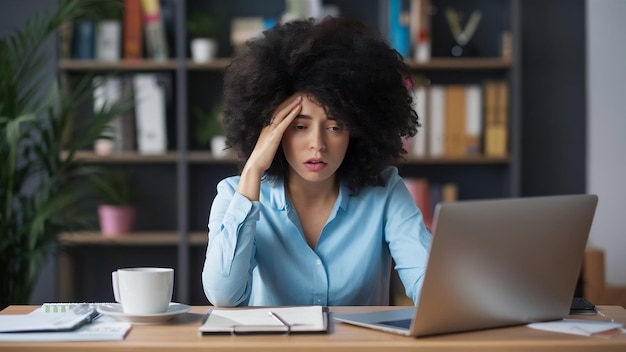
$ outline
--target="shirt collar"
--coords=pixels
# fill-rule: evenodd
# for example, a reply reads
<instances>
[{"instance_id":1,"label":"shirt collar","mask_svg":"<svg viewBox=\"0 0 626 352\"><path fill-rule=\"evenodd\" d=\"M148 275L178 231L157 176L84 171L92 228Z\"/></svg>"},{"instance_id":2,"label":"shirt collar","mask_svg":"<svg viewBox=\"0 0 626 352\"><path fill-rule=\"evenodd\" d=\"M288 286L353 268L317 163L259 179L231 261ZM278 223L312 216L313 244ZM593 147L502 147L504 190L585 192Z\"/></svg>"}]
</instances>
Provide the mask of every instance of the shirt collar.
<instances>
[{"instance_id":1,"label":"shirt collar","mask_svg":"<svg viewBox=\"0 0 626 352\"><path fill-rule=\"evenodd\" d=\"M271 207L278 210L288 210L289 205L287 201L285 185L283 179L276 179L272 180L264 180L270 189L268 193L269 198L268 202ZM344 182L340 182L340 186L338 198L337 202L340 208L347 211L350 195L350 190Z\"/></svg>"}]
</instances>

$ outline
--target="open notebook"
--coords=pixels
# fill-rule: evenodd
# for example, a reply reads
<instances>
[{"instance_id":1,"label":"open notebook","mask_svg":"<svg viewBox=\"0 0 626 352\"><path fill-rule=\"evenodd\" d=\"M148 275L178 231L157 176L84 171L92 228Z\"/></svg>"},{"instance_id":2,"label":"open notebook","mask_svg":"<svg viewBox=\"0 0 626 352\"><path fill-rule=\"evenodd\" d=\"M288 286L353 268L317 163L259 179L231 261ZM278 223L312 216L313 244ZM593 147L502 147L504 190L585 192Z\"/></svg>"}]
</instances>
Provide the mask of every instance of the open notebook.
<instances>
[{"instance_id":1,"label":"open notebook","mask_svg":"<svg viewBox=\"0 0 626 352\"><path fill-rule=\"evenodd\" d=\"M328 329L328 313L326 307L318 306L304 306L300 307L280 307L258 308L253 307L243 308L215 308L208 311L198 332L203 335L212 334L270 334L274 333L281 334L304 333L326 333Z\"/></svg>"},{"instance_id":2,"label":"open notebook","mask_svg":"<svg viewBox=\"0 0 626 352\"><path fill-rule=\"evenodd\" d=\"M372 313L334 314L334 320L409 336L422 336L490 328L561 319L568 314L579 275L587 239L597 203L597 195L568 195L564 196L534 197L440 203L436 211L432 245L421 294L417 307Z\"/></svg>"}]
</instances>

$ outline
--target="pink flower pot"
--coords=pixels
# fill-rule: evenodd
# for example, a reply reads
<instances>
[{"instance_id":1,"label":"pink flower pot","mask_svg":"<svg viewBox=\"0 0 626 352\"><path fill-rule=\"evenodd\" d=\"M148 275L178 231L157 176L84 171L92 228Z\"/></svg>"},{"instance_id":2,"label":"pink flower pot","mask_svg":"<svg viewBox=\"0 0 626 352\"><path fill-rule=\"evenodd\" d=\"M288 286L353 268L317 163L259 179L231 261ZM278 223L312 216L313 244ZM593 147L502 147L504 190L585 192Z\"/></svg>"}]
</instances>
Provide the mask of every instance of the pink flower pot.
<instances>
[{"instance_id":1,"label":"pink flower pot","mask_svg":"<svg viewBox=\"0 0 626 352\"><path fill-rule=\"evenodd\" d=\"M135 217L135 208L131 206L123 206L99 205L98 210L101 230L103 235L107 237L114 237L126 234L133 228Z\"/></svg>"}]
</instances>

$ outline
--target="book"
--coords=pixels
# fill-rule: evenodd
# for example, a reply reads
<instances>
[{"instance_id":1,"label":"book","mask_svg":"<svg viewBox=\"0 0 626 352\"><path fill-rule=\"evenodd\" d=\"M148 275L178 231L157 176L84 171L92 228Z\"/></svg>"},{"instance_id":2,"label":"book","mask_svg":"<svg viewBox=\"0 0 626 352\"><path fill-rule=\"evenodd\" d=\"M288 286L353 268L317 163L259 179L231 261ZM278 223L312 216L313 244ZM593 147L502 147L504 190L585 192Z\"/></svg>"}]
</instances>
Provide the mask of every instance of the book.
<instances>
[{"instance_id":1,"label":"book","mask_svg":"<svg viewBox=\"0 0 626 352\"><path fill-rule=\"evenodd\" d=\"M73 38L72 36L73 58L76 59L83 60L94 59L95 55L95 47L94 43L95 39L95 25L93 21L87 20L82 20L74 22Z\"/></svg>"},{"instance_id":2,"label":"book","mask_svg":"<svg viewBox=\"0 0 626 352\"><path fill-rule=\"evenodd\" d=\"M93 80L94 89L93 93L94 103L94 111L97 112L108 109L111 104L114 104L120 100L122 91L122 79L114 75L106 75L104 76L96 76ZM111 119L107 125L103 134L103 138L96 140L94 146L95 152L100 155L109 155L115 151L119 151L123 150L122 146L123 140L123 133L122 116L120 115Z\"/></svg>"},{"instance_id":3,"label":"book","mask_svg":"<svg viewBox=\"0 0 626 352\"><path fill-rule=\"evenodd\" d=\"M165 37L165 41L168 45L169 52L175 51L174 45L175 41L175 23L176 9L178 0L159 0L163 29Z\"/></svg>"},{"instance_id":4,"label":"book","mask_svg":"<svg viewBox=\"0 0 626 352\"><path fill-rule=\"evenodd\" d=\"M465 103L466 105L465 88L463 85L455 84L445 86L445 125L444 132L444 156L451 157L460 157L465 155Z\"/></svg>"},{"instance_id":5,"label":"book","mask_svg":"<svg viewBox=\"0 0 626 352\"><path fill-rule=\"evenodd\" d=\"M455 183L444 183L441 187L441 202L453 202L458 200L459 199L458 192L458 185Z\"/></svg>"},{"instance_id":6,"label":"book","mask_svg":"<svg viewBox=\"0 0 626 352\"><path fill-rule=\"evenodd\" d=\"M120 140L119 147L121 151L136 151L137 148L136 135L135 109L130 108L120 114L121 123L120 124L121 132L119 135ZM121 97L134 97L133 84L133 80L131 75L121 76Z\"/></svg>"},{"instance_id":7,"label":"book","mask_svg":"<svg viewBox=\"0 0 626 352\"><path fill-rule=\"evenodd\" d=\"M430 200L429 205L431 210L434 215L435 211L435 210L438 204L442 202L443 196L443 192L441 183L431 183L429 189L429 194ZM428 229L432 232L434 232L434 227L433 229L432 225L437 225L432 223L430 228Z\"/></svg>"},{"instance_id":8,"label":"book","mask_svg":"<svg viewBox=\"0 0 626 352\"><path fill-rule=\"evenodd\" d=\"M502 80L497 82L497 86L496 119L495 117L496 125L496 147L495 154L502 157L507 155L508 145L508 127L509 123L508 112L509 108L508 99L509 94L508 89L508 83Z\"/></svg>"},{"instance_id":9,"label":"book","mask_svg":"<svg viewBox=\"0 0 626 352\"><path fill-rule=\"evenodd\" d=\"M479 155L481 151L481 137L483 128L482 121L482 90L479 84L466 85L465 124L465 155Z\"/></svg>"},{"instance_id":10,"label":"book","mask_svg":"<svg viewBox=\"0 0 626 352\"><path fill-rule=\"evenodd\" d=\"M327 333L329 328L328 319L328 311L326 307L318 306L299 306L297 307L243 308L215 308L209 310L198 330L200 335L221 334L271 334L316 333Z\"/></svg>"},{"instance_id":11,"label":"book","mask_svg":"<svg viewBox=\"0 0 626 352\"><path fill-rule=\"evenodd\" d=\"M431 56L430 14L431 0L411 0L410 7L410 38L413 55L413 59L417 62L426 62L430 60Z\"/></svg>"},{"instance_id":12,"label":"book","mask_svg":"<svg viewBox=\"0 0 626 352\"><path fill-rule=\"evenodd\" d=\"M485 128L484 135L484 152L485 156L496 156L498 153L497 148L497 122L496 118L497 112L497 98L496 100L497 92L496 81L489 80L484 82L483 86L484 94L484 124Z\"/></svg>"},{"instance_id":13,"label":"book","mask_svg":"<svg viewBox=\"0 0 626 352\"><path fill-rule=\"evenodd\" d=\"M428 89L424 84L419 84L414 87L412 94L413 96L413 107L417 114L421 125L418 130L412 141L412 147L410 151L410 154L417 157L425 157L427 154L427 133L426 133L428 126L427 115Z\"/></svg>"},{"instance_id":14,"label":"book","mask_svg":"<svg viewBox=\"0 0 626 352\"><path fill-rule=\"evenodd\" d=\"M123 57L126 59L141 59L143 56L143 43L142 30L143 26L140 0L125 0L123 18Z\"/></svg>"},{"instance_id":15,"label":"book","mask_svg":"<svg viewBox=\"0 0 626 352\"><path fill-rule=\"evenodd\" d=\"M508 86L507 82L499 80L489 80L484 83L485 99L485 142L485 155L495 157L503 157L507 155L508 143Z\"/></svg>"},{"instance_id":16,"label":"book","mask_svg":"<svg viewBox=\"0 0 626 352\"><path fill-rule=\"evenodd\" d=\"M431 227L432 220L432 216L430 196L430 188L428 179L424 178L403 178L404 183L412 197L415 203L421 211L424 222L427 228Z\"/></svg>"},{"instance_id":17,"label":"book","mask_svg":"<svg viewBox=\"0 0 626 352\"><path fill-rule=\"evenodd\" d=\"M144 73L140 74L135 74L133 78L133 85L136 102L135 109L137 140L137 146L139 154L161 154L166 152L167 148L166 115L166 93L164 88L159 82L158 74L150 73Z\"/></svg>"},{"instance_id":18,"label":"book","mask_svg":"<svg viewBox=\"0 0 626 352\"><path fill-rule=\"evenodd\" d=\"M408 13L403 9L403 0L389 0L389 43L402 57L406 58L410 57L410 43L409 22L410 22Z\"/></svg>"},{"instance_id":19,"label":"book","mask_svg":"<svg viewBox=\"0 0 626 352\"><path fill-rule=\"evenodd\" d=\"M58 31L58 42L59 58L65 59L69 59L73 57L72 49L72 41L74 29L74 24L72 20L67 20L60 24Z\"/></svg>"},{"instance_id":20,"label":"book","mask_svg":"<svg viewBox=\"0 0 626 352\"><path fill-rule=\"evenodd\" d=\"M97 60L104 61L118 61L121 57L120 51L121 47L121 22L116 20L105 20L97 23L95 39L96 50L95 52Z\"/></svg>"},{"instance_id":21,"label":"book","mask_svg":"<svg viewBox=\"0 0 626 352\"><path fill-rule=\"evenodd\" d=\"M445 103L446 97L446 90L444 85L435 84L430 87L429 101L428 105L429 109L429 113L427 117L428 122L429 146L430 156L435 158L444 156L445 123L446 109Z\"/></svg>"},{"instance_id":22,"label":"book","mask_svg":"<svg viewBox=\"0 0 626 352\"><path fill-rule=\"evenodd\" d=\"M157 60L165 60L169 58L169 53L163 20L161 14L161 9L159 0L141 0L141 2L143 13L145 37L148 57Z\"/></svg>"}]
</instances>

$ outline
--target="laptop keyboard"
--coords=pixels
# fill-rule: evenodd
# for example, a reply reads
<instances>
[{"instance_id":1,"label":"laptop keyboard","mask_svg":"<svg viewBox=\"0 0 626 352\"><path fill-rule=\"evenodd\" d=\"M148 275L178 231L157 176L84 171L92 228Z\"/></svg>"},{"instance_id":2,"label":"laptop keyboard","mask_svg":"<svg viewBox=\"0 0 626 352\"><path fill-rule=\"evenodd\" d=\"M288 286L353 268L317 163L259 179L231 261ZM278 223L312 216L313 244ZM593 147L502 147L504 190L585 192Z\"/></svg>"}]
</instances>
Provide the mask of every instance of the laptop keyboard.
<instances>
[{"instance_id":1,"label":"laptop keyboard","mask_svg":"<svg viewBox=\"0 0 626 352\"><path fill-rule=\"evenodd\" d=\"M411 324L412 319L401 319L403 320L398 320L381 322L378 324L388 325L396 327L409 329Z\"/></svg>"},{"instance_id":2,"label":"laptop keyboard","mask_svg":"<svg viewBox=\"0 0 626 352\"><path fill-rule=\"evenodd\" d=\"M581 310L587 310L595 312L595 306L585 299L583 298L574 298L571 306L572 310L570 314L574 314L578 313L579 315ZM379 323L379 324L392 326L396 327L409 329L411 324L412 319L401 319L403 320L384 321Z\"/></svg>"}]
</instances>

